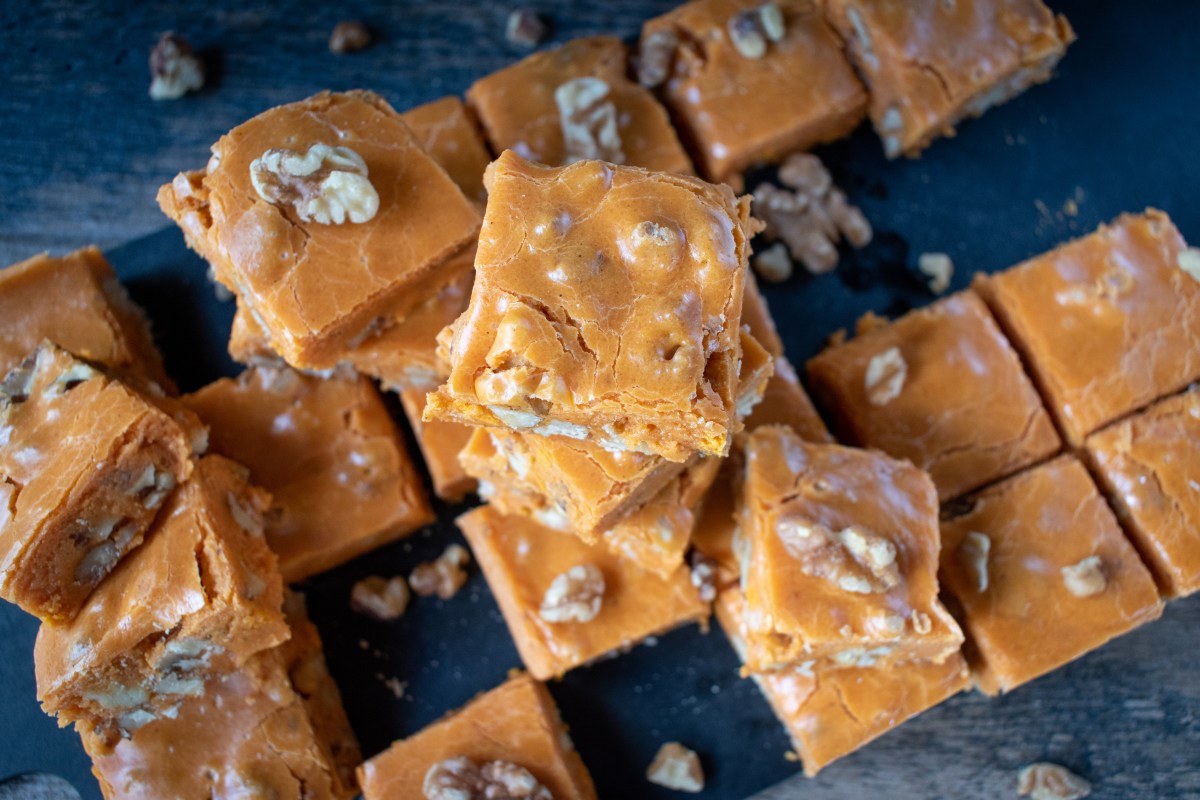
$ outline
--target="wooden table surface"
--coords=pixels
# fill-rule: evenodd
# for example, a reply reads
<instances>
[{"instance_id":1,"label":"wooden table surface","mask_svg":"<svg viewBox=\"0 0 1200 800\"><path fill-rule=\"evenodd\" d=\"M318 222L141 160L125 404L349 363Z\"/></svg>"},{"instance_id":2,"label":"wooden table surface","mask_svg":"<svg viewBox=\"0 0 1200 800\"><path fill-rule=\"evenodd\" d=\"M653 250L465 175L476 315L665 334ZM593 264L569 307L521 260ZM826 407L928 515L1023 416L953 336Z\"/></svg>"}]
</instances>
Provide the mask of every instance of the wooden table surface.
<instances>
[{"instance_id":1,"label":"wooden table surface","mask_svg":"<svg viewBox=\"0 0 1200 800\"><path fill-rule=\"evenodd\" d=\"M0 4L0 263L10 263L43 250L61 252L91 243L111 248L165 227L154 201L155 189L181 169L201 166L214 139L254 112L325 89L372 88L401 108L465 90L472 80L525 54L502 38L508 6L475 1L457 3L368 0L345 5L295 2L117 3L8 1ZM1096 798L1200 798L1200 600L1174 603L1161 620L1009 696L994 701L968 694L935 709L810 781L797 778L764 793L759 798L958 798L1015 797L1015 771L1030 760L1051 759L1068 765L1097 782ZM1051 2L1071 16L1082 37L1064 66L1088 64L1088 103L1104 103L1104 83L1144 79L1147 102L1154 103L1157 81L1186 82L1146 125L1181 126L1193 141L1198 131L1200 16L1187 1L1140 4L1065 0ZM943 214L940 232L993 266L1002 266L1083 230L1121 210L1157 203L1173 213L1185 234L1200 240L1200 205L1186 190L1200 185L1196 157L1169 165L1178 173L1165 197L1133 179L1156 151L1144 143L1124 149L1096 130L1113 154L1094 163L1086 177L1105 189L1078 219L1067 219L1055 205L1026 203L1027 225L1008 231L990 229L991 209L967 199ZM672 0L543 1L536 4L554 23L553 43L596 32L632 38L642 20L673 5ZM212 73L204 91L179 101L158 103L148 100L146 54L161 31L178 30L203 52ZM325 47L333 24L352 15L371 25L377 41L366 53L335 57ZM898 231L921 217L919 189L869 200L869 181L849 190L873 203ZM969 125L959 140L936 144L922 163L993 151L972 142ZM1020 132L1022 114L1036 114L1042 126L1054 127L1053 113L1032 97L1002 111ZM1120 131L1141 129L1128 104L1116 102L1096 115ZM0 723L0 779L22 764L7 760L22 732ZM22 685L29 683L28 649L5 644L3 655L18 662ZM1169 13L1182 23L1143 26L1142 14Z\"/></svg>"}]
</instances>

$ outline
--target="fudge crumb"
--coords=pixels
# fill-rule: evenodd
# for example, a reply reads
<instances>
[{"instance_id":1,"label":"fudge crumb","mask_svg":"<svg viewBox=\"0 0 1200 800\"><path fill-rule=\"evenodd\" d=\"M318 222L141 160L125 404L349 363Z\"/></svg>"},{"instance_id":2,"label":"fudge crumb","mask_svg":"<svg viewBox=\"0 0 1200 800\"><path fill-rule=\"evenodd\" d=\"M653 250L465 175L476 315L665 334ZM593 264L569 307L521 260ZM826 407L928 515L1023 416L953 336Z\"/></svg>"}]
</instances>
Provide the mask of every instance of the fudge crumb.
<instances>
[{"instance_id":1,"label":"fudge crumb","mask_svg":"<svg viewBox=\"0 0 1200 800\"><path fill-rule=\"evenodd\" d=\"M457 544L452 544L434 561L421 563L414 569L409 577L409 582L413 591L418 595L426 597L435 595L444 601L453 597L466 581L467 575L465 569L470 563L470 555L465 548Z\"/></svg>"},{"instance_id":2,"label":"fudge crumb","mask_svg":"<svg viewBox=\"0 0 1200 800\"><path fill-rule=\"evenodd\" d=\"M505 37L508 42L524 47L532 48L544 41L548 33L548 27L540 15L530 9L524 8L511 10L507 19Z\"/></svg>"},{"instance_id":3,"label":"fudge crumb","mask_svg":"<svg viewBox=\"0 0 1200 800\"><path fill-rule=\"evenodd\" d=\"M948 254L939 252L928 252L921 254L918 258L918 270L928 278L927 285L931 292L937 295L943 294L950 286L954 271L953 261Z\"/></svg>"},{"instance_id":4,"label":"fudge crumb","mask_svg":"<svg viewBox=\"0 0 1200 800\"><path fill-rule=\"evenodd\" d=\"M423 794L426 800L464 800L468 798L495 798L499 800L553 800L551 793L526 769L506 761L492 761L480 766L470 759L460 756L435 763L426 773L423 783Z\"/></svg>"},{"instance_id":5,"label":"fudge crumb","mask_svg":"<svg viewBox=\"0 0 1200 800\"><path fill-rule=\"evenodd\" d=\"M1098 556L1092 555L1073 565L1061 568L1061 572L1065 586L1073 596L1081 598L1089 597L1103 592L1107 585L1107 581L1101 560Z\"/></svg>"},{"instance_id":6,"label":"fudge crumb","mask_svg":"<svg viewBox=\"0 0 1200 800\"><path fill-rule=\"evenodd\" d=\"M404 614L410 599L410 591L402 575L388 579L373 575L356 582L352 588L350 604L354 611L381 621L391 621L399 618Z\"/></svg>"},{"instance_id":7,"label":"fudge crumb","mask_svg":"<svg viewBox=\"0 0 1200 800\"><path fill-rule=\"evenodd\" d=\"M1190 247L1181 251L1177 257L1177 264L1184 272L1196 281L1200 282L1200 248Z\"/></svg>"},{"instance_id":8,"label":"fudge crumb","mask_svg":"<svg viewBox=\"0 0 1200 800\"><path fill-rule=\"evenodd\" d=\"M1018 774L1018 791L1021 796L1029 796L1034 800L1079 800L1091 794L1092 786L1089 782L1059 765L1046 762L1037 762L1022 768Z\"/></svg>"},{"instance_id":9,"label":"fudge crumb","mask_svg":"<svg viewBox=\"0 0 1200 800\"><path fill-rule=\"evenodd\" d=\"M328 45L330 52L340 54L359 52L369 47L372 42L372 36L365 24L357 20L347 20L338 23L332 31Z\"/></svg>"},{"instance_id":10,"label":"fudge crumb","mask_svg":"<svg viewBox=\"0 0 1200 800\"><path fill-rule=\"evenodd\" d=\"M704 777L697 753L676 742L669 742L662 745L646 773L647 780L654 784L682 792L697 793L704 790Z\"/></svg>"},{"instance_id":11,"label":"fudge crumb","mask_svg":"<svg viewBox=\"0 0 1200 800\"><path fill-rule=\"evenodd\" d=\"M869 401L872 405L885 406L901 394L907 375L907 366L898 347L892 347L872 357L868 364L864 380L864 387Z\"/></svg>"},{"instance_id":12,"label":"fudge crumb","mask_svg":"<svg viewBox=\"0 0 1200 800\"><path fill-rule=\"evenodd\" d=\"M786 246L781 242L777 242L755 255L753 264L756 274L768 282L779 283L786 281L793 273L793 265Z\"/></svg>"},{"instance_id":13,"label":"fudge crumb","mask_svg":"<svg viewBox=\"0 0 1200 800\"><path fill-rule=\"evenodd\" d=\"M580 564L555 577L545 594L538 613L545 622L556 623L572 621L586 623L595 618L600 611L606 586L603 574L592 564Z\"/></svg>"},{"instance_id":14,"label":"fudge crumb","mask_svg":"<svg viewBox=\"0 0 1200 800\"><path fill-rule=\"evenodd\" d=\"M644 87L652 89L663 85L670 76L675 52L679 45L679 39L674 30L667 28L654 31L641 40L635 62L638 82Z\"/></svg>"},{"instance_id":15,"label":"fudge crumb","mask_svg":"<svg viewBox=\"0 0 1200 800\"><path fill-rule=\"evenodd\" d=\"M179 99L189 92L201 89L205 81L205 72L204 65L194 53L191 45L187 40L170 32L166 32L151 51L149 58L149 65L152 78L149 89L149 96L155 100L170 100Z\"/></svg>"},{"instance_id":16,"label":"fudge crumb","mask_svg":"<svg viewBox=\"0 0 1200 800\"><path fill-rule=\"evenodd\" d=\"M987 591L989 584L989 575L988 564L991 546L991 540L987 535L979 532L972 531L967 533L963 540L958 547L957 556L962 567L973 577L977 592L982 593Z\"/></svg>"}]
</instances>

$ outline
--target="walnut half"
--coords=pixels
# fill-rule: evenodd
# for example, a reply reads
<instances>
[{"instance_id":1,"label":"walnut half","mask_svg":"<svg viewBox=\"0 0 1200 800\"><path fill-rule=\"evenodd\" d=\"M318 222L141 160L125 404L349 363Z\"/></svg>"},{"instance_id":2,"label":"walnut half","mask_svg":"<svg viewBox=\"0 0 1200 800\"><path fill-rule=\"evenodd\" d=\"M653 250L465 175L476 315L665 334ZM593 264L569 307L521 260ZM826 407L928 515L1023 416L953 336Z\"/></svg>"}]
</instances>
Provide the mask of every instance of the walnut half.
<instances>
[{"instance_id":1,"label":"walnut half","mask_svg":"<svg viewBox=\"0 0 1200 800\"><path fill-rule=\"evenodd\" d=\"M423 784L423 794L426 800L554 800L551 794L527 769L505 761L487 762L481 767L467 757L454 757L434 764L426 773Z\"/></svg>"},{"instance_id":2,"label":"walnut half","mask_svg":"<svg viewBox=\"0 0 1200 800\"><path fill-rule=\"evenodd\" d=\"M1037 762L1022 768L1018 774L1018 791L1021 796L1029 796L1034 800L1080 800L1090 794L1092 787L1089 782L1059 765L1046 762Z\"/></svg>"},{"instance_id":3,"label":"walnut half","mask_svg":"<svg viewBox=\"0 0 1200 800\"><path fill-rule=\"evenodd\" d=\"M348 147L319 144L314 144L303 154L287 149L270 149L250 164L250 177L256 192L263 200L277 206L291 206L302 221L324 224L363 223L372 219L379 209L379 195L369 180L367 165L360 155Z\"/></svg>"},{"instance_id":4,"label":"walnut half","mask_svg":"<svg viewBox=\"0 0 1200 800\"><path fill-rule=\"evenodd\" d=\"M605 81L592 77L582 77L565 82L555 90L555 99L559 111L565 151L565 162L569 164L584 160L600 160L622 165L625 159L618 127L616 110L610 96L610 87Z\"/></svg>"},{"instance_id":5,"label":"walnut half","mask_svg":"<svg viewBox=\"0 0 1200 800\"><path fill-rule=\"evenodd\" d=\"M465 548L457 544L452 544L434 561L419 564L409 576L409 583L413 592L421 596L437 595L441 600L447 600L453 597L466 581L467 575L465 568L470 562L470 555Z\"/></svg>"},{"instance_id":6,"label":"walnut half","mask_svg":"<svg viewBox=\"0 0 1200 800\"><path fill-rule=\"evenodd\" d=\"M205 80L205 71L203 63L194 55L192 48L188 41L168 31L164 34L150 53L149 62L152 80L149 89L149 96L155 100L171 100L180 98L190 91L196 91L203 87Z\"/></svg>"}]
</instances>

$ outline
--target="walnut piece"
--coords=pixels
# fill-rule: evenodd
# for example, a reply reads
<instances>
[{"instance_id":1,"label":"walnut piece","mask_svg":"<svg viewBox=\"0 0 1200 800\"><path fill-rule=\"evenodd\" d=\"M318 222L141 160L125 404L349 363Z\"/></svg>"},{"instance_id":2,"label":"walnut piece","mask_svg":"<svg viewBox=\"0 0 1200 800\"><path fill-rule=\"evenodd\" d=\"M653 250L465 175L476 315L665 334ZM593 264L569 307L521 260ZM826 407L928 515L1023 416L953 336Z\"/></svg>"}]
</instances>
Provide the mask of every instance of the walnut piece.
<instances>
[{"instance_id":1,"label":"walnut piece","mask_svg":"<svg viewBox=\"0 0 1200 800\"><path fill-rule=\"evenodd\" d=\"M753 265L756 273L765 280L772 283L780 283L786 281L793 273L793 265L786 246L780 241L755 254Z\"/></svg>"},{"instance_id":2,"label":"walnut piece","mask_svg":"<svg viewBox=\"0 0 1200 800\"><path fill-rule=\"evenodd\" d=\"M505 37L508 42L521 46L530 48L535 47L546 38L548 31L545 21L536 13L530 9L524 8L512 10L507 19Z\"/></svg>"},{"instance_id":3,"label":"walnut piece","mask_svg":"<svg viewBox=\"0 0 1200 800\"><path fill-rule=\"evenodd\" d=\"M666 28L652 32L641 41L636 59L636 68L638 83L647 88L656 88L664 84L670 76L675 53L679 45L679 38L673 29Z\"/></svg>"},{"instance_id":4,"label":"walnut piece","mask_svg":"<svg viewBox=\"0 0 1200 800\"><path fill-rule=\"evenodd\" d=\"M555 90L555 99L559 112L567 164L585 160L601 160L616 164L624 164L624 155L617 122L617 113L610 96L610 88L607 82L593 77L582 77L565 82Z\"/></svg>"},{"instance_id":5,"label":"walnut piece","mask_svg":"<svg viewBox=\"0 0 1200 800\"><path fill-rule=\"evenodd\" d=\"M409 583L413 592L424 597L435 595L444 601L452 598L466 581L467 575L465 569L470 563L470 555L465 548L457 544L451 544L435 561L420 563L409 576Z\"/></svg>"},{"instance_id":6,"label":"walnut piece","mask_svg":"<svg viewBox=\"0 0 1200 800\"><path fill-rule=\"evenodd\" d=\"M586 623L595 618L601 609L605 587L604 577L598 568L590 564L581 564L571 568L554 579L545 593L539 611L541 618L549 623L559 623L572 621Z\"/></svg>"},{"instance_id":7,"label":"walnut piece","mask_svg":"<svg viewBox=\"0 0 1200 800\"><path fill-rule=\"evenodd\" d=\"M410 599L410 592L406 582L402 576L396 576L390 579L372 575L358 581L353 585L350 602L352 610L380 621L391 621L399 618L404 614Z\"/></svg>"},{"instance_id":8,"label":"walnut piece","mask_svg":"<svg viewBox=\"0 0 1200 800\"><path fill-rule=\"evenodd\" d=\"M649 782L673 790L692 793L702 792L704 788L704 777L697 753L676 742L669 742L662 745L647 770L646 777Z\"/></svg>"},{"instance_id":9,"label":"walnut piece","mask_svg":"<svg viewBox=\"0 0 1200 800\"><path fill-rule=\"evenodd\" d=\"M180 98L190 91L196 91L203 87L205 80L205 71L203 63L194 55L192 47L187 40L170 32L166 32L150 52L149 65L152 78L149 89L149 96L155 100L171 100Z\"/></svg>"},{"instance_id":10,"label":"walnut piece","mask_svg":"<svg viewBox=\"0 0 1200 800\"><path fill-rule=\"evenodd\" d=\"M370 46L372 39L369 29L359 20L346 20L337 24L331 34L328 46L331 53L340 54L359 52Z\"/></svg>"},{"instance_id":11,"label":"walnut piece","mask_svg":"<svg viewBox=\"0 0 1200 800\"><path fill-rule=\"evenodd\" d=\"M290 205L302 221L324 224L363 223L373 219L379 207L379 196L368 178L368 169L362 157L349 147L319 144L314 144L303 154L285 149L270 149L250 164L251 181L258 195L266 202L279 206Z\"/></svg>"},{"instance_id":12,"label":"walnut piece","mask_svg":"<svg viewBox=\"0 0 1200 800\"><path fill-rule=\"evenodd\" d=\"M466 757L454 757L434 764L426 773L423 784L423 793L426 800L553 800L553 796L528 770L506 761L487 762L481 767Z\"/></svg>"},{"instance_id":13,"label":"walnut piece","mask_svg":"<svg viewBox=\"0 0 1200 800\"><path fill-rule=\"evenodd\" d=\"M716 574L717 566L715 561L697 550L692 550L688 556L691 583L696 588L701 601L707 603L713 602L716 598L717 593L716 586Z\"/></svg>"},{"instance_id":14,"label":"walnut piece","mask_svg":"<svg viewBox=\"0 0 1200 800\"><path fill-rule=\"evenodd\" d=\"M949 254L937 252L921 253L918 259L918 270L928 278L927 285L932 293L940 295L945 292L950 286L954 270L954 266Z\"/></svg>"},{"instance_id":15,"label":"walnut piece","mask_svg":"<svg viewBox=\"0 0 1200 800\"><path fill-rule=\"evenodd\" d=\"M780 42L786 33L784 19L781 11L775 3L769 2L758 7L742 11L729 18L727 25L727 30L731 41L738 53L748 59L759 59L765 56L769 42Z\"/></svg>"},{"instance_id":16,"label":"walnut piece","mask_svg":"<svg viewBox=\"0 0 1200 800\"><path fill-rule=\"evenodd\" d=\"M907 376L907 366L898 347L892 347L870 358L864 380L864 386L869 401L872 405L881 406L887 405L901 393Z\"/></svg>"},{"instance_id":17,"label":"walnut piece","mask_svg":"<svg viewBox=\"0 0 1200 800\"><path fill-rule=\"evenodd\" d=\"M1022 768L1018 774L1018 791L1021 796L1029 796L1034 800L1079 800L1091 794L1092 787L1089 782L1059 765L1046 762L1037 762Z\"/></svg>"},{"instance_id":18,"label":"walnut piece","mask_svg":"<svg viewBox=\"0 0 1200 800\"><path fill-rule=\"evenodd\" d=\"M1067 589L1073 596L1081 598L1089 597L1103 592L1107 586L1107 581L1101 560L1098 556L1093 555L1083 559L1074 565L1061 568L1062 579Z\"/></svg>"},{"instance_id":19,"label":"walnut piece","mask_svg":"<svg viewBox=\"0 0 1200 800\"><path fill-rule=\"evenodd\" d=\"M967 533L957 550L957 557L962 567L973 577L977 592L982 593L987 591L989 584L989 576L988 563L991 545L991 540L987 535L979 532L972 531Z\"/></svg>"},{"instance_id":20,"label":"walnut piece","mask_svg":"<svg viewBox=\"0 0 1200 800\"><path fill-rule=\"evenodd\" d=\"M791 555L797 559L803 572L828 581L844 591L859 594L873 594L887 591L900 584L900 574L895 545L882 536L859 526L852 526L840 531L835 531L821 524L786 516L776 522L776 532Z\"/></svg>"},{"instance_id":21,"label":"walnut piece","mask_svg":"<svg viewBox=\"0 0 1200 800\"><path fill-rule=\"evenodd\" d=\"M1177 257L1177 263L1180 269L1196 281L1200 281L1200 248L1194 247L1188 247L1180 252Z\"/></svg>"}]
</instances>

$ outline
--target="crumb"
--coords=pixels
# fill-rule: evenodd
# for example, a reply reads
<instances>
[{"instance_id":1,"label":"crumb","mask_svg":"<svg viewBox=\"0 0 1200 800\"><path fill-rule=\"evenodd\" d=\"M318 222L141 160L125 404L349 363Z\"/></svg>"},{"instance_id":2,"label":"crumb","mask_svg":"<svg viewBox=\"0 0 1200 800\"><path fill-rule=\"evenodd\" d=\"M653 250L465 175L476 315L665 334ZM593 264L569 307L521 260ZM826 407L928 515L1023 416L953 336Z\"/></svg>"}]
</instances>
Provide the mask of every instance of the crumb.
<instances>
[{"instance_id":1,"label":"crumb","mask_svg":"<svg viewBox=\"0 0 1200 800\"><path fill-rule=\"evenodd\" d=\"M508 42L525 47L532 48L544 41L548 32L548 28L544 20L535 12L526 8L512 10L507 19L505 37Z\"/></svg>"},{"instance_id":2,"label":"crumb","mask_svg":"<svg viewBox=\"0 0 1200 800\"><path fill-rule=\"evenodd\" d=\"M953 261L948 254L937 252L921 253L918 259L918 270L928 278L927 285L931 292L937 295L943 294L950 286L954 271Z\"/></svg>"},{"instance_id":3,"label":"crumb","mask_svg":"<svg viewBox=\"0 0 1200 800\"><path fill-rule=\"evenodd\" d=\"M149 55L149 65L152 78L149 90L150 97L155 100L168 100L179 99L189 92L196 91L203 87L205 79L204 65L194 53L190 43L184 38L170 32L163 34Z\"/></svg>"},{"instance_id":4,"label":"crumb","mask_svg":"<svg viewBox=\"0 0 1200 800\"><path fill-rule=\"evenodd\" d=\"M1018 793L1022 796L1029 796L1034 800L1079 800L1091 794L1092 787L1089 782L1059 765L1046 762L1037 762L1022 768L1018 774Z\"/></svg>"},{"instance_id":5,"label":"crumb","mask_svg":"<svg viewBox=\"0 0 1200 800\"><path fill-rule=\"evenodd\" d=\"M462 545L452 544L435 561L421 563L410 573L409 582L413 592L421 596L431 596L436 594L440 599L447 600L453 597L465 582L467 578L465 568L470 562L470 555Z\"/></svg>"},{"instance_id":6,"label":"crumb","mask_svg":"<svg viewBox=\"0 0 1200 800\"><path fill-rule=\"evenodd\" d=\"M330 52L337 54L342 54L362 51L370 46L372 39L369 29L361 22L357 20L346 20L337 24L333 30L328 43Z\"/></svg>"},{"instance_id":7,"label":"crumb","mask_svg":"<svg viewBox=\"0 0 1200 800\"><path fill-rule=\"evenodd\" d=\"M677 742L669 742L662 745L647 770L646 777L649 782L667 788L683 792L696 793L704 790L704 778L699 759L696 753Z\"/></svg>"}]
</instances>

